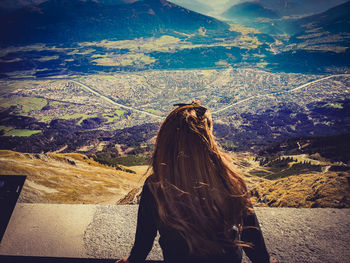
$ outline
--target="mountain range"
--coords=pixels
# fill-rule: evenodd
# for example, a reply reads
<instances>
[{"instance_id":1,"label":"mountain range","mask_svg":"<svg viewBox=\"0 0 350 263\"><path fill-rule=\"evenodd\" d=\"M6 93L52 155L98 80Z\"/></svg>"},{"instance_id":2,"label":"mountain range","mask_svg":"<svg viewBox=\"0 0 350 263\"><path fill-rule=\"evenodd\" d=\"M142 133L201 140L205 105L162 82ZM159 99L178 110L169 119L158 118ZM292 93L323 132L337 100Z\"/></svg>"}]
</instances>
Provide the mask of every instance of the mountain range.
<instances>
[{"instance_id":1,"label":"mountain range","mask_svg":"<svg viewBox=\"0 0 350 263\"><path fill-rule=\"evenodd\" d=\"M236 9L244 8L246 12L250 12L249 9L250 9L249 5L255 4L261 6L266 9L268 9L282 17L283 16L306 16L314 14L321 13L333 7L341 4L347 1L345 0L331 0L333 1L325 0L225 0L218 0L214 1L202 0L191 1L177 0L170 0L174 3L200 13L208 15L212 15L216 17L220 17L220 14L224 13L233 8Z\"/></svg>"},{"instance_id":2,"label":"mountain range","mask_svg":"<svg viewBox=\"0 0 350 263\"><path fill-rule=\"evenodd\" d=\"M270 63L278 63L278 67L285 69L289 67L292 71L299 67L305 70L315 68L329 67L333 62L341 67L348 67L350 59L350 9L350 1L332 8L322 13L292 21L280 21L276 24L282 31L287 32L292 37L287 41L286 49L282 52L270 58Z\"/></svg>"},{"instance_id":3,"label":"mountain range","mask_svg":"<svg viewBox=\"0 0 350 263\"><path fill-rule=\"evenodd\" d=\"M350 0L348 2L341 4L330 9L322 13L306 17L296 21L297 30L296 28L295 30L298 35L299 36L306 33L304 32L322 32L320 31L327 32L334 34L343 33L350 33L350 22L349 18L350 8Z\"/></svg>"},{"instance_id":4,"label":"mountain range","mask_svg":"<svg viewBox=\"0 0 350 263\"><path fill-rule=\"evenodd\" d=\"M320 13L325 11L331 8L341 4L348 0L289 0L258 0L254 2L259 4L267 8L272 10L277 13L281 16L291 16L302 15L302 16Z\"/></svg>"},{"instance_id":5,"label":"mountain range","mask_svg":"<svg viewBox=\"0 0 350 263\"><path fill-rule=\"evenodd\" d=\"M2 26L0 30L2 44L34 43L38 42L51 43L63 43L109 39L130 39L142 37L158 36L164 34L170 34L175 31L180 31L186 33L192 33L202 27L208 30L213 30L217 31L228 29L228 25L213 18L202 15L171 3L164 0L151 0L139 1L128 4L112 5L104 4L104 1L98 2L90 0L85 1L77 0L51 0L35 5L28 5L14 11L1 17L0 22Z\"/></svg>"},{"instance_id":6,"label":"mountain range","mask_svg":"<svg viewBox=\"0 0 350 263\"><path fill-rule=\"evenodd\" d=\"M217 32L214 34L227 36L229 25L217 19L203 15L197 12L207 13L212 8L203 1L193 1L175 0L176 4L163 0L146 0L142 1L132 0L36 0L21 2L15 1L8 6L9 13L0 16L0 22L2 26L0 30L1 38L0 43L4 46L11 44L46 43L66 43L86 41L93 41L107 39L130 39L180 33L192 34L202 28L206 31ZM293 40L302 35L304 31L321 30L333 33L336 29L339 32L349 32L349 2L342 4L344 0L328 1L316 1L283 0L274 1L268 0L262 0L253 2L241 1L224 12L222 16L237 23L252 27L256 27L264 33L276 35L286 33L293 35L297 34ZM312 16L296 19L280 18L288 12L293 15L310 11L311 6L314 7ZM321 14L314 14L319 11L331 7L331 9ZM4 3L0 8L5 9ZM184 5L189 9L179 6Z\"/></svg>"}]
</instances>

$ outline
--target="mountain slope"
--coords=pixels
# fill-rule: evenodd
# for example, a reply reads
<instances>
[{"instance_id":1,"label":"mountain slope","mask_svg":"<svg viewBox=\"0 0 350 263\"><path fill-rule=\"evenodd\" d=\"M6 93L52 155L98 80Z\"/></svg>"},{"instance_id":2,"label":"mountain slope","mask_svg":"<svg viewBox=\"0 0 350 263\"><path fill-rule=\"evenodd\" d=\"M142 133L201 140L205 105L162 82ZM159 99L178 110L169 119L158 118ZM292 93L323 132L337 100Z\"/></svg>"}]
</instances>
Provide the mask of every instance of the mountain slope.
<instances>
[{"instance_id":1,"label":"mountain slope","mask_svg":"<svg viewBox=\"0 0 350 263\"><path fill-rule=\"evenodd\" d=\"M152 0L138 1L130 4L116 5L108 5L90 0L85 1L77 0L51 0L41 4L26 6L0 18L0 22L2 25L0 32L2 36L0 43L20 43L49 42L54 43L88 41L106 39L132 39L138 37L144 37L157 35L175 31L188 32L193 32L204 26L207 30L223 30L228 28L228 25L217 20L188 10L171 3L164 0Z\"/></svg>"},{"instance_id":2,"label":"mountain slope","mask_svg":"<svg viewBox=\"0 0 350 263\"><path fill-rule=\"evenodd\" d=\"M314 71L316 72L320 69L331 69L332 66L339 67L348 67L350 59L350 1L332 8L323 13L296 20L290 20L280 21L277 25L291 36L281 53L269 58L270 65L279 64L276 68L274 66L270 67L274 69L282 68L286 70L296 71L310 72Z\"/></svg>"},{"instance_id":3,"label":"mountain slope","mask_svg":"<svg viewBox=\"0 0 350 263\"><path fill-rule=\"evenodd\" d=\"M272 181L266 181L257 185L251 190L253 203L258 206L283 207L337 207L339 208L350 207L350 198L349 175L333 173L318 173L312 174L297 175Z\"/></svg>"},{"instance_id":4,"label":"mountain slope","mask_svg":"<svg viewBox=\"0 0 350 263\"><path fill-rule=\"evenodd\" d=\"M349 175L333 173L316 173L314 174L307 174L291 176L289 177L276 180L264 180L255 183L250 190L251 196L251 200L254 206L269 207L296 207L298 208L323 207L350 208L350 198ZM132 189L132 190L117 202L121 205L135 204L139 203L142 187ZM244 180L250 180L249 177Z\"/></svg>"},{"instance_id":5,"label":"mountain slope","mask_svg":"<svg viewBox=\"0 0 350 263\"><path fill-rule=\"evenodd\" d=\"M19 201L21 202L38 203L95 203L93 204L103 203L114 204L122 197L132 189L142 184L142 174L137 174L131 173L98 163L84 155L76 153L58 154L51 153L43 154L18 153L18 152L0 150L0 159L1 173L11 175L18 174L27 176Z\"/></svg>"},{"instance_id":6,"label":"mountain slope","mask_svg":"<svg viewBox=\"0 0 350 263\"><path fill-rule=\"evenodd\" d=\"M333 7L342 4L348 0L331 0L333 1L325 0L258 0L257 2L265 7L273 10L282 16L299 15L315 14L323 12Z\"/></svg>"},{"instance_id":7,"label":"mountain slope","mask_svg":"<svg viewBox=\"0 0 350 263\"><path fill-rule=\"evenodd\" d=\"M184 0L171 0L170 2L174 3L180 6L184 7L188 9L202 14L206 14L212 11L212 8L209 6L205 4L195 0L188 1Z\"/></svg>"},{"instance_id":8,"label":"mountain slope","mask_svg":"<svg viewBox=\"0 0 350 263\"><path fill-rule=\"evenodd\" d=\"M257 29L261 32L267 34L279 34L282 32L274 24L270 22L280 18L279 14L273 10L264 6L257 2L245 2L234 5L230 8L221 14L222 17L237 24L239 24Z\"/></svg>"},{"instance_id":9,"label":"mountain slope","mask_svg":"<svg viewBox=\"0 0 350 263\"><path fill-rule=\"evenodd\" d=\"M299 35L303 33L321 31L327 31L332 34L345 32L349 33L350 29L350 1L345 3L337 6L330 9L325 12L311 16L306 17L296 21L296 25L300 28L295 29L302 32Z\"/></svg>"}]
</instances>

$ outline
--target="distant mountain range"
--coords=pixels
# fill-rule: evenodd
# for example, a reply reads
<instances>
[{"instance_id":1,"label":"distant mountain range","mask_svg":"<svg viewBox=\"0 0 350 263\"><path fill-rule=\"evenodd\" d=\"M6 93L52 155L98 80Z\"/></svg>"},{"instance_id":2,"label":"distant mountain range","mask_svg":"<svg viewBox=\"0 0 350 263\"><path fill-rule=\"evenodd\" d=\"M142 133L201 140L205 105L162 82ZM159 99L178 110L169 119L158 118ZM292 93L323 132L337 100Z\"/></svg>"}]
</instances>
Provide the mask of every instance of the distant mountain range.
<instances>
[{"instance_id":1,"label":"distant mountain range","mask_svg":"<svg viewBox=\"0 0 350 263\"><path fill-rule=\"evenodd\" d=\"M186 8L196 12L208 15L209 14L218 13L221 9L221 13L236 5L239 5L243 3L256 3L268 9L270 9L281 16L306 15L310 15L320 13L347 1L345 0L272 0L217 0L213 1L203 0L193 0L189 1L183 0L171 0L170 2ZM0 0L0 15L7 13L23 7L35 4L39 4L51 0ZM99 3L110 6L115 5L130 4L138 1L142 2L144 0L93 0L93 2Z\"/></svg>"},{"instance_id":2,"label":"distant mountain range","mask_svg":"<svg viewBox=\"0 0 350 263\"><path fill-rule=\"evenodd\" d=\"M302 6L316 5L314 1L309 0L302 4L299 0L277 1L262 0L253 2L243 2L233 6L223 14L228 20L224 21L195 12L165 0L62 0L28 1L21 7L16 0L11 8L16 9L0 17L0 44L2 48L15 45L20 46L39 43L77 49L59 53L53 49L39 50L18 49L13 52L4 52L0 60L0 76L5 77L4 73L23 70L39 69L42 76L52 75L58 72L93 72L107 70L111 71L120 69L130 71L143 69L208 68L226 65L237 66L247 65L263 67L271 70L293 72L325 72L325 68L349 66L350 39L349 34L350 2L334 7L323 13L305 17L281 17L281 9L298 3ZM127 40L134 40L133 46L158 41L153 48L134 49L124 44L115 44L114 53L109 55L110 48L100 43L98 48L82 50L82 46L77 43L97 41L108 40ZM176 0L177 3L185 5L195 10L212 8L212 4L205 6L202 0L190 1ZM318 10L342 1L338 0L327 4L321 0ZM142 64L130 62L130 57L136 61L138 56L143 56ZM255 28L259 31L233 25L233 23Z\"/></svg>"},{"instance_id":3,"label":"distant mountain range","mask_svg":"<svg viewBox=\"0 0 350 263\"><path fill-rule=\"evenodd\" d=\"M187 8L194 11L208 15L217 15L228 12L229 9L233 8L239 8L244 4L243 6L247 4L253 4L258 5L266 9L268 9L282 17L283 16L306 16L314 14L321 13L333 7L341 4L347 1L345 0L277 0L218 0L214 1L202 0L189 1L181 0L170 0L174 3ZM249 5L245 7L249 9ZM250 12L248 9L246 12Z\"/></svg>"},{"instance_id":4,"label":"distant mountain range","mask_svg":"<svg viewBox=\"0 0 350 263\"><path fill-rule=\"evenodd\" d=\"M270 9L282 16L308 15L320 13L325 11L331 8L341 4L348 0L258 0L253 2L255 2L260 4L266 8Z\"/></svg>"},{"instance_id":5,"label":"distant mountain range","mask_svg":"<svg viewBox=\"0 0 350 263\"><path fill-rule=\"evenodd\" d=\"M347 2L332 8L323 13L310 16L303 18L299 20L295 23L299 28L294 29L300 34L307 31L311 32L322 31L326 31L333 34L345 32L350 32L350 21L349 17L350 13L350 1Z\"/></svg>"},{"instance_id":6,"label":"distant mountain range","mask_svg":"<svg viewBox=\"0 0 350 263\"><path fill-rule=\"evenodd\" d=\"M58 43L87 41L107 39L132 39L142 37L158 36L164 34L170 34L176 31L187 33L192 33L201 28L214 31L225 31L230 26L214 18L199 14L198 12L207 13L213 8L198 0L194 1L176 0L176 4L163 0L64 0L28 0L26 1L5 1L0 4L0 20L1 26L0 31L1 37L0 44L17 44L41 42L45 43L60 42ZM332 32L336 30L343 32L349 31L349 2L335 8L336 4L343 3L345 0L337 0L331 1L321 0L316 3L312 0L303 1L299 0L260 0L252 2L241 1L224 12L222 16L237 23L257 28L264 33L275 34L287 33L292 34L300 34L306 30L311 31L309 27L320 28ZM282 15L290 14L294 15L304 13L314 13L332 7L332 9L320 15L314 15L299 19L280 19Z\"/></svg>"},{"instance_id":7,"label":"distant mountain range","mask_svg":"<svg viewBox=\"0 0 350 263\"><path fill-rule=\"evenodd\" d=\"M289 68L292 72L298 68L303 68L305 73L307 69L318 68L327 68L333 63L341 67L348 67L350 59L350 1L333 8L325 12L293 21L279 21L276 26L291 35L284 51L268 59L271 65L276 64L278 68L286 70Z\"/></svg>"},{"instance_id":8,"label":"distant mountain range","mask_svg":"<svg viewBox=\"0 0 350 263\"><path fill-rule=\"evenodd\" d=\"M223 17L233 22L256 28L265 33L275 35L287 34L293 36L291 41L301 42L295 39L305 34L325 32L329 34L335 34L343 32L350 32L350 1L346 2L342 0L334 1L316 1L282 0L259 0L261 1L239 3L233 6L222 14ZM314 14L308 16L300 17L301 14Z\"/></svg>"},{"instance_id":9,"label":"distant mountain range","mask_svg":"<svg viewBox=\"0 0 350 263\"><path fill-rule=\"evenodd\" d=\"M147 0L134 2L130 4L110 5L110 1L107 2L103 1L98 2L90 0L85 1L77 0L50 0L37 5L28 5L1 17L0 22L1 26L0 33L2 37L0 43L5 44L11 43L58 42L60 43L98 40L107 39L132 39L138 37L146 37L159 35L179 31L187 33L191 33L202 27L208 30L224 30L228 28L228 25L213 18L202 15L171 3L164 0Z\"/></svg>"},{"instance_id":10,"label":"distant mountain range","mask_svg":"<svg viewBox=\"0 0 350 263\"><path fill-rule=\"evenodd\" d=\"M241 17L244 12L249 15L256 13L257 17L268 17L273 18L274 15L278 17L287 16L306 16L314 14L322 13L331 8L344 3L348 0L331 0L333 1L325 0L255 0L257 1L249 0L241 0L240 2L234 1L234 4L223 13L227 15L238 11L239 9L242 13L238 13Z\"/></svg>"}]
</instances>

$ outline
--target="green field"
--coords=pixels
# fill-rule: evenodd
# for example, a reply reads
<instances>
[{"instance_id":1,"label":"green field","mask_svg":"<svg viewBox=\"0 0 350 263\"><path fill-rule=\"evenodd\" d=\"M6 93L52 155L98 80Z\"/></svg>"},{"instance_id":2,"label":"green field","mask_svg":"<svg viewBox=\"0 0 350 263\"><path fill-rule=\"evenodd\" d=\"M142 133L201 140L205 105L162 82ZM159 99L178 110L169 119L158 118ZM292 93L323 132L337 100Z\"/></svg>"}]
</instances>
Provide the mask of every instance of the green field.
<instances>
[{"instance_id":1,"label":"green field","mask_svg":"<svg viewBox=\"0 0 350 263\"><path fill-rule=\"evenodd\" d=\"M139 154L140 155L131 155L122 157L118 157L114 158L106 156L102 154L98 155L92 155L91 157L96 161L102 164L105 164L111 166L117 167L120 165L126 166L130 166L149 165L150 163L151 157L152 156Z\"/></svg>"},{"instance_id":2,"label":"green field","mask_svg":"<svg viewBox=\"0 0 350 263\"><path fill-rule=\"evenodd\" d=\"M46 99L38 98L25 97L21 97L13 96L15 97L5 98L0 98L0 107L5 109L10 107L12 106L16 106L17 110L16 109L16 114L27 116L28 116L30 111L36 110L40 110L47 104L47 100Z\"/></svg>"},{"instance_id":3,"label":"green field","mask_svg":"<svg viewBox=\"0 0 350 263\"><path fill-rule=\"evenodd\" d=\"M60 116L59 118L62 119L67 119L65 120L74 119L80 119L78 123L79 125L81 124L83 120L90 118L98 117L97 114L90 115L79 113L75 113L73 114Z\"/></svg>"},{"instance_id":4,"label":"green field","mask_svg":"<svg viewBox=\"0 0 350 263\"><path fill-rule=\"evenodd\" d=\"M4 136L16 136L27 137L41 132L41 130L36 130L20 129L16 129L12 127L6 126L0 126L0 131L3 131L4 133L3 137Z\"/></svg>"},{"instance_id":5,"label":"green field","mask_svg":"<svg viewBox=\"0 0 350 263\"><path fill-rule=\"evenodd\" d=\"M114 114L103 114L102 117L106 119L107 119L107 123L112 123L112 122L121 120L126 115L123 115L127 112L123 110L116 110Z\"/></svg>"}]
</instances>

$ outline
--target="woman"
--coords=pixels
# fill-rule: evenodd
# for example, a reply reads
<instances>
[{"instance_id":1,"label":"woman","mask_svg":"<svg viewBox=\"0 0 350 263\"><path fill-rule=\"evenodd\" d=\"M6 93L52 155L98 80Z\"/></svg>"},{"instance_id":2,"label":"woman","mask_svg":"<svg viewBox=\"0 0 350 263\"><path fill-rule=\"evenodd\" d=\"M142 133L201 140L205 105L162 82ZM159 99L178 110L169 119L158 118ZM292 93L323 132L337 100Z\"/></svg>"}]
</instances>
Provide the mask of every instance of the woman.
<instances>
[{"instance_id":1,"label":"woman","mask_svg":"<svg viewBox=\"0 0 350 263\"><path fill-rule=\"evenodd\" d=\"M142 190L139 208L135 242L129 257L117 261L117 263L128 262L132 263L143 262L151 250L157 231L161 234L159 240L165 262L241 262L243 249L252 262L270 262L270 260L258 222L249 199L247 187L244 181L232 168L228 157L220 152L212 134L213 125L209 111L198 102L194 101L190 104L177 104L178 107L169 114L161 126L157 138L152 160L153 173L146 181Z\"/></svg>"}]
</instances>

